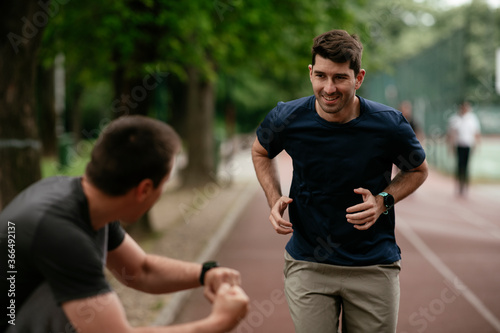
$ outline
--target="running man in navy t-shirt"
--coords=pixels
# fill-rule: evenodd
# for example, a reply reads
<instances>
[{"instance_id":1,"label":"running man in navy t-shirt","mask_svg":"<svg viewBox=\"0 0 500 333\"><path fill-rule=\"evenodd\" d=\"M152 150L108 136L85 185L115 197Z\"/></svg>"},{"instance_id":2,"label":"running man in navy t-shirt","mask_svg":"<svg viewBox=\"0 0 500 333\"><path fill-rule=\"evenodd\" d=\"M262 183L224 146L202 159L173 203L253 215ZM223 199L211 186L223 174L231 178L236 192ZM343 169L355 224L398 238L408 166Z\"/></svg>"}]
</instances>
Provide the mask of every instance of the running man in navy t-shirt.
<instances>
[{"instance_id":1,"label":"running man in navy t-shirt","mask_svg":"<svg viewBox=\"0 0 500 333\"><path fill-rule=\"evenodd\" d=\"M335 332L339 325L339 317L342 310L342 327L349 332L395 332L399 305L400 250L395 241L395 216L393 206L417 189L427 177L425 154L410 125L399 111L356 95L364 79L365 70L361 69L362 45L357 37L341 30L334 30L315 37L309 71L314 95L285 103L279 103L266 117L259 127L252 151L253 161L258 178L271 208L270 221L278 234L293 234L285 250L285 289L290 310L297 332ZM284 150L291 156L293 163L293 177L289 197L282 195L277 170L272 159ZM391 172L394 163L401 171L391 180ZM286 221L282 216L288 206L290 221Z\"/></svg>"}]
</instances>

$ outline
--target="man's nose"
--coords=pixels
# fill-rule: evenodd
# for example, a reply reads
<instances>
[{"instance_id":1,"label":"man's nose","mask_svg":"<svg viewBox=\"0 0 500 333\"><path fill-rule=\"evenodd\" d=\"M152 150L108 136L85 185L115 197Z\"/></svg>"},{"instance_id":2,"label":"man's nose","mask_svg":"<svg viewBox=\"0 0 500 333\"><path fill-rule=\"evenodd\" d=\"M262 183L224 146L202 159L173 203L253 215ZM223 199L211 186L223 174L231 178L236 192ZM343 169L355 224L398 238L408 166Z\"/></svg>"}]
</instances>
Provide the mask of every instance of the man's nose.
<instances>
[{"instance_id":1,"label":"man's nose","mask_svg":"<svg viewBox=\"0 0 500 333\"><path fill-rule=\"evenodd\" d=\"M328 94L332 94L336 92L336 86L334 80L330 79L328 79L324 88L325 93Z\"/></svg>"}]
</instances>

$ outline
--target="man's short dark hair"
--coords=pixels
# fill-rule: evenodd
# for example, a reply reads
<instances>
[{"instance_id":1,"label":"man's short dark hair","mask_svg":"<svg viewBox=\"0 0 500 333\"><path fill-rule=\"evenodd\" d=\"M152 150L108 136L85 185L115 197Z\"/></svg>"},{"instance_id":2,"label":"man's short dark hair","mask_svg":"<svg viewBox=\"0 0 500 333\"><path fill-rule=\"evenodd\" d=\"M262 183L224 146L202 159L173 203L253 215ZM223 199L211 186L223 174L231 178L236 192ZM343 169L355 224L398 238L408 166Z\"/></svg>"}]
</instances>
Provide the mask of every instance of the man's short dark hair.
<instances>
[{"instance_id":1,"label":"man's short dark hair","mask_svg":"<svg viewBox=\"0 0 500 333\"><path fill-rule=\"evenodd\" d=\"M314 38L312 49L312 64L314 67L316 56L317 55L337 63L342 63L350 61L350 70L351 68L356 76L361 71L361 62L363 47L358 36L354 34L352 35L343 30L331 30Z\"/></svg>"},{"instance_id":2,"label":"man's short dark hair","mask_svg":"<svg viewBox=\"0 0 500 333\"><path fill-rule=\"evenodd\" d=\"M156 188L161 181L171 170L175 156L180 149L181 141L175 130L163 122L143 116L134 115L132 116L123 116L110 123L101 134L92 151L91 159L86 168L86 176L91 183L106 194L114 196L123 195L136 186L144 179L151 179Z\"/></svg>"}]
</instances>

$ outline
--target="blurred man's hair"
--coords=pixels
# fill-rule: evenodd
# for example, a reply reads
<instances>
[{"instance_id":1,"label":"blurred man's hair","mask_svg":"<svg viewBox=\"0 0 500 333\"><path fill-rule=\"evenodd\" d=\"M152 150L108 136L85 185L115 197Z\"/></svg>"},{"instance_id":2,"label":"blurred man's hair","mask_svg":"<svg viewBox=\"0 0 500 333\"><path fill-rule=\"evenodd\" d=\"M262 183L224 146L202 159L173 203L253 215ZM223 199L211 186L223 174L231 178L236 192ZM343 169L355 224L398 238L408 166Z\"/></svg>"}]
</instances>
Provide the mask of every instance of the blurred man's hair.
<instances>
[{"instance_id":1,"label":"blurred man's hair","mask_svg":"<svg viewBox=\"0 0 500 333\"><path fill-rule=\"evenodd\" d=\"M135 116L123 116L111 122L101 134L92 151L91 159L86 168L87 179L95 186L108 195L117 196L124 194L136 186L144 179L151 179L156 188L161 181L172 169L175 156L180 149L181 143L179 136L170 126L160 121L143 116L133 115Z\"/></svg>"}]
</instances>

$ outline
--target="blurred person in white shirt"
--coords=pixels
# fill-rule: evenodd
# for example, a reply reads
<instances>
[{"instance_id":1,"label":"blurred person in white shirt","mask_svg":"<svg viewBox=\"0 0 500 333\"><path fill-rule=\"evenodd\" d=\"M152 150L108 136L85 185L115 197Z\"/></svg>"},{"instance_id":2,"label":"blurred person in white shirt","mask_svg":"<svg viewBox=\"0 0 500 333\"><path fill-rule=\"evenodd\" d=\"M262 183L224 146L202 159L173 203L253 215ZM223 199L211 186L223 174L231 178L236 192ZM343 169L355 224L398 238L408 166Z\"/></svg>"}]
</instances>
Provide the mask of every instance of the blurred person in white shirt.
<instances>
[{"instance_id":1,"label":"blurred person in white shirt","mask_svg":"<svg viewBox=\"0 0 500 333\"><path fill-rule=\"evenodd\" d=\"M459 111L449 119L447 138L450 145L457 157L456 162L457 164L456 175L458 186L458 193L461 197L465 195L469 184L469 174L468 167L471 154L475 146L480 142L481 131L479 119L472 111L470 103L465 101L460 104Z\"/></svg>"}]
</instances>

